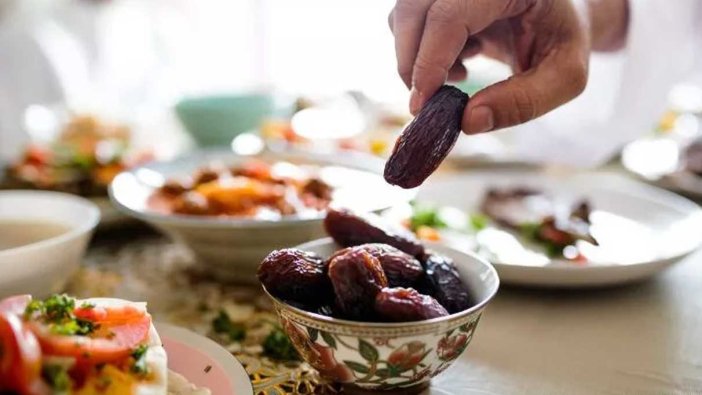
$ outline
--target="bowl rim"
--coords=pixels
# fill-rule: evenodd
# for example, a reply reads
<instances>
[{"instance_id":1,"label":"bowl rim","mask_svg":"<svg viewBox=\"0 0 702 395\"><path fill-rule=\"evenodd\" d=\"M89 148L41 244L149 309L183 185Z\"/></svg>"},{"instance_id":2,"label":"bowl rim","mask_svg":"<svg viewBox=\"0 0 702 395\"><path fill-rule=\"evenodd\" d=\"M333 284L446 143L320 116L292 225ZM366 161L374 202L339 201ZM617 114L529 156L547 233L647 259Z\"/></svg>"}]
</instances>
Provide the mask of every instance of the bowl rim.
<instances>
[{"instance_id":1,"label":"bowl rim","mask_svg":"<svg viewBox=\"0 0 702 395\"><path fill-rule=\"evenodd\" d=\"M273 157L271 161L280 161L295 158L304 158L320 166L326 163L332 166L337 166L381 176L379 172L379 166L383 163L382 159L366 154L362 156L357 153L349 154L334 154L314 153L307 150L296 149L276 150L267 149L257 155L247 156L240 156L228 150L220 148L211 148L198 150L167 160L158 160L149 162L122 172L115 177L108 187L108 195L111 202L120 211L128 215L147 222L193 228L267 228L285 226L307 226L320 223L326 215L326 209L309 216L290 215L274 220L266 220L246 218L215 216L199 216L179 214L164 214L149 210L136 210L122 203L115 189L115 185L119 179L129 176L136 177L134 174L141 169L148 168L155 165L162 165L185 161L202 156L203 162L208 155L230 155L233 160L265 156ZM415 189L407 191L407 197L404 201L409 201L416 193ZM383 211L392 205L382 205L372 211ZM354 166L350 163L363 163L365 161L371 164ZM339 155L343 155L344 162L339 160ZM331 207L335 207L332 201Z\"/></svg>"},{"instance_id":2,"label":"bowl rim","mask_svg":"<svg viewBox=\"0 0 702 395\"><path fill-rule=\"evenodd\" d=\"M20 196L48 198L57 198L65 200L88 209L89 215L73 226L69 226L69 230L56 236L21 246L0 250L0 258L7 257L28 252L36 251L45 248L62 244L79 237L91 231L97 227L101 216L99 208L96 204L85 198L67 193L50 191L30 190L4 190L0 192L0 199L4 196Z\"/></svg>"},{"instance_id":3,"label":"bowl rim","mask_svg":"<svg viewBox=\"0 0 702 395\"><path fill-rule=\"evenodd\" d=\"M428 242L424 241L423 244L428 247L452 250L457 253L468 256L473 259L479 264L486 267L496 280L494 289L489 290L489 295L471 307L465 310L445 316L427 320L402 322L379 322L355 321L325 316L298 308L272 295L262 283L261 286L266 295L275 303L280 305L312 320L319 321L332 325L340 325L354 327L361 327L367 329L393 329L404 328L408 326L417 327L427 327L467 317L481 310L492 300L499 290L500 284L500 279L497 271L492 264L482 257L472 252L466 252L434 242ZM298 248L313 245L317 245L336 244L331 237L326 237L307 242L293 248Z\"/></svg>"}]
</instances>

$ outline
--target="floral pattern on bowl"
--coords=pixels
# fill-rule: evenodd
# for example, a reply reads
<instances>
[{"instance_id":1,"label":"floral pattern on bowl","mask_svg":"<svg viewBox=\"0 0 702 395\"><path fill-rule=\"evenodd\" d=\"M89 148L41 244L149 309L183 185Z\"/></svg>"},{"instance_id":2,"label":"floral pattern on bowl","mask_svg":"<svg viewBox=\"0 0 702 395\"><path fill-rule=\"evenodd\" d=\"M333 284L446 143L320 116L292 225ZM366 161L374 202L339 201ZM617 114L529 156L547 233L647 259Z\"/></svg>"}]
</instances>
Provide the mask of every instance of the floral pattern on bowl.
<instances>
[{"instance_id":1,"label":"floral pattern on bowl","mask_svg":"<svg viewBox=\"0 0 702 395\"><path fill-rule=\"evenodd\" d=\"M480 311L470 315L467 323L440 333L431 332L420 336L414 335L385 336L380 334L368 337L346 336L335 333L333 328L320 329L316 326L298 322L294 316L278 310L284 329L303 358L329 380L344 383L353 383L360 387L373 390L387 390L411 387L423 384L449 367L451 363L465 351L472 338L481 315Z\"/></svg>"}]
</instances>

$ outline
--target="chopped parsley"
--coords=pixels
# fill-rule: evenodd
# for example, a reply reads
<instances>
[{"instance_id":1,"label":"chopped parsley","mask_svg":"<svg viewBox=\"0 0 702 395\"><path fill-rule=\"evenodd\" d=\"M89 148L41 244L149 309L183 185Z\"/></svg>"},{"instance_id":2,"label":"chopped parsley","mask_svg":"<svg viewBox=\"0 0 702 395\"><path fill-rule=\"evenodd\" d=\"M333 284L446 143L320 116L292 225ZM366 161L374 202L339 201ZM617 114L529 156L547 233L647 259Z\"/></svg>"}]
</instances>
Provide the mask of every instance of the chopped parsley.
<instances>
[{"instance_id":1,"label":"chopped parsley","mask_svg":"<svg viewBox=\"0 0 702 395\"><path fill-rule=\"evenodd\" d=\"M229 340L237 342L243 340L247 334L243 325L232 322L228 314L224 311L220 309L218 316L213 319L212 324L212 328L214 332L219 334L223 334L227 336Z\"/></svg>"},{"instance_id":2,"label":"chopped parsley","mask_svg":"<svg viewBox=\"0 0 702 395\"><path fill-rule=\"evenodd\" d=\"M146 354L148 350L148 345L140 345L132 351L131 356L134 361L130 369L131 372L140 376L144 376L148 374L148 367L146 359Z\"/></svg>"},{"instance_id":3,"label":"chopped parsley","mask_svg":"<svg viewBox=\"0 0 702 395\"><path fill-rule=\"evenodd\" d=\"M78 319L74 319L61 323L54 323L50 324L51 331L56 334L69 336L74 335L86 336L94 332L98 326L90 321Z\"/></svg>"},{"instance_id":4,"label":"chopped parsley","mask_svg":"<svg viewBox=\"0 0 702 395\"><path fill-rule=\"evenodd\" d=\"M60 335L72 336L73 335L85 336L94 332L99 326L90 321L76 318L74 314L76 300L64 294L51 296L43 301L39 300L32 300L26 308L24 314L27 319L37 319L47 324L52 333ZM80 307L88 309L89 303L85 303Z\"/></svg>"},{"instance_id":5,"label":"chopped parsley","mask_svg":"<svg viewBox=\"0 0 702 395\"><path fill-rule=\"evenodd\" d=\"M300 360L300 357L297 351L288 337L280 328L276 327L265 339L262 345L264 354L265 355L273 359L287 361Z\"/></svg>"},{"instance_id":6,"label":"chopped parsley","mask_svg":"<svg viewBox=\"0 0 702 395\"><path fill-rule=\"evenodd\" d=\"M68 394L71 388L72 384L71 378L68 374L68 370L66 366L55 364L45 364L42 369L42 377L52 389L54 394Z\"/></svg>"}]
</instances>

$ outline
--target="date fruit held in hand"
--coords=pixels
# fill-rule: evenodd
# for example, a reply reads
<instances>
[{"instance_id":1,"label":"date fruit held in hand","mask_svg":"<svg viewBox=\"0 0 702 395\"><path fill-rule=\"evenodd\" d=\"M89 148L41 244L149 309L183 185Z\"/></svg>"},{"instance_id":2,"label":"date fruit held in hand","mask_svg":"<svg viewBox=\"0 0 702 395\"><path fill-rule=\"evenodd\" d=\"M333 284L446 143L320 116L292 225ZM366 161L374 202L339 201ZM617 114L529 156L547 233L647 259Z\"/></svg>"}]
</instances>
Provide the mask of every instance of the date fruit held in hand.
<instances>
[{"instance_id":1,"label":"date fruit held in hand","mask_svg":"<svg viewBox=\"0 0 702 395\"><path fill-rule=\"evenodd\" d=\"M257 274L260 281L270 293L281 298L304 304L320 304L325 297L331 293L331 286L325 272L324 260L316 254L295 249L284 249L274 251L265 258L260 265Z\"/></svg>"},{"instance_id":2,"label":"date fruit held in hand","mask_svg":"<svg viewBox=\"0 0 702 395\"><path fill-rule=\"evenodd\" d=\"M472 304L471 297L467 289L461 280L458 272L450 258L431 253L426 256L424 263L425 271L425 278L429 289L433 295L449 313L454 313L462 311L469 308Z\"/></svg>"},{"instance_id":3,"label":"date fruit held in hand","mask_svg":"<svg viewBox=\"0 0 702 395\"><path fill-rule=\"evenodd\" d=\"M423 255L424 247L409 230L399 227L393 227L385 222L381 217L373 214L358 215L346 210L337 210L329 209L324 221L325 230L337 243L344 246L355 246L370 243L382 243L387 244L415 257Z\"/></svg>"},{"instance_id":4,"label":"date fruit held in hand","mask_svg":"<svg viewBox=\"0 0 702 395\"><path fill-rule=\"evenodd\" d=\"M367 252L360 249L351 249L345 253L334 257L329 264L328 273L336 295L337 306L347 318L367 321L373 315L375 299L380 290L388 285L387 279L379 261Z\"/></svg>"},{"instance_id":5,"label":"date fruit held in hand","mask_svg":"<svg viewBox=\"0 0 702 395\"><path fill-rule=\"evenodd\" d=\"M418 321L440 317L448 315L447 310L436 300L430 296L423 295L411 288L385 288L376 296L375 303L375 310L378 317L384 321L397 322Z\"/></svg>"},{"instance_id":6,"label":"date fruit held in hand","mask_svg":"<svg viewBox=\"0 0 702 395\"><path fill-rule=\"evenodd\" d=\"M384 177L388 183L405 188L413 188L422 184L436 169L448 154L455 144L460 133L462 116L469 99L468 95L453 86L442 86L436 94L429 99L419 113L401 134L396 143L393 151L385 166Z\"/></svg>"},{"instance_id":7,"label":"date fruit held in hand","mask_svg":"<svg viewBox=\"0 0 702 395\"><path fill-rule=\"evenodd\" d=\"M378 259L386 275L390 287L413 287L423 275L424 270L419 261L412 256L386 244L376 243L370 243L354 247L350 247L336 252L330 259L330 260L337 256L345 253L353 248L357 249L361 249L367 252L377 259Z\"/></svg>"}]
</instances>

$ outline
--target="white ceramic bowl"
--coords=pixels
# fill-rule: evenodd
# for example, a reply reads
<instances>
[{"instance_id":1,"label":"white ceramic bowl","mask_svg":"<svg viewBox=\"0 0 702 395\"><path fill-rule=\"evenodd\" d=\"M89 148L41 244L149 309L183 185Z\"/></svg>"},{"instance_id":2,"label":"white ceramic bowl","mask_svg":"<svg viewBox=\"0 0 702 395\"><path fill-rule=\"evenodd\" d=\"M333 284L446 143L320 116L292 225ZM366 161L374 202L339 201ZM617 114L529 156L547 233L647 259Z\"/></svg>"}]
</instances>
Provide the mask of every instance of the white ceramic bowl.
<instances>
[{"instance_id":1,"label":"white ceramic bowl","mask_svg":"<svg viewBox=\"0 0 702 395\"><path fill-rule=\"evenodd\" d=\"M56 223L69 228L65 233L30 244L10 249L0 250L0 297L16 294L31 294L38 298L43 298L53 293L62 291L69 279L78 269L93 231L100 220L100 214L98 208L88 200L64 193L41 191L0 191L0 221L32 221Z\"/></svg>"},{"instance_id":2,"label":"white ceramic bowl","mask_svg":"<svg viewBox=\"0 0 702 395\"><path fill-rule=\"evenodd\" d=\"M357 322L323 316L296 308L270 295L282 326L305 361L317 369L325 378L368 391L394 390L398 393L416 393L426 387L430 379L447 369L469 346L483 310L499 289L499 277L491 264L474 254L466 253L435 243L426 243L427 247L453 259L464 283L468 287L475 302L474 306L464 311L447 316L423 321L400 323ZM326 258L341 248L330 237L299 245L298 249L314 252Z\"/></svg>"},{"instance_id":3,"label":"white ceramic bowl","mask_svg":"<svg viewBox=\"0 0 702 395\"><path fill-rule=\"evenodd\" d=\"M119 209L154 226L191 249L200 263L219 278L240 283L258 284L255 274L259 263L272 250L292 246L324 236L322 225L324 213L308 217L288 216L276 221L169 214L158 213L147 207L147 200L165 179L192 174L197 169L214 161L230 166L250 160L252 156L236 156L230 151L200 151L172 161L151 163L119 174L110 186L110 197ZM322 155L305 152L269 152L254 157L267 161L289 161L293 163L326 166L319 176L326 182L335 187L333 204L361 211L378 211L410 200L416 193L387 185L378 171L383 167L379 159L367 156Z\"/></svg>"}]
</instances>

